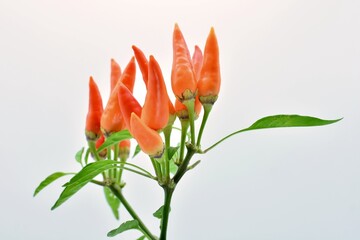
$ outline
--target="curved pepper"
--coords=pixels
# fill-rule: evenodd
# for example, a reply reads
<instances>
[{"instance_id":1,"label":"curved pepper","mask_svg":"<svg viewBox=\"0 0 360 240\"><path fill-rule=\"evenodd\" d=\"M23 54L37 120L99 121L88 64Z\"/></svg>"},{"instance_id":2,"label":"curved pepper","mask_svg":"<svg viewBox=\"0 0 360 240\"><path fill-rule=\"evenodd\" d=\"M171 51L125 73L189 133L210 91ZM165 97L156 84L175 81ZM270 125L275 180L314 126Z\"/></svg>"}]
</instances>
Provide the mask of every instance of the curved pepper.
<instances>
[{"instance_id":1,"label":"curved pepper","mask_svg":"<svg viewBox=\"0 0 360 240\"><path fill-rule=\"evenodd\" d=\"M101 134L100 125L100 121L103 111L103 107L102 100L98 87L92 77L90 77L89 84L89 104L88 113L86 118L86 122L85 133L87 140L91 141L95 141L99 138Z\"/></svg>"},{"instance_id":2,"label":"curved pepper","mask_svg":"<svg viewBox=\"0 0 360 240\"><path fill-rule=\"evenodd\" d=\"M134 45L133 44L132 48L137 62L139 67L142 74L142 76L146 86L148 85L148 61L145 55L139 48Z\"/></svg>"},{"instance_id":3,"label":"curved pepper","mask_svg":"<svg viewBox=\"0 0 360 240\"><path fill-rule=\"evenodd\" d=\"M164 144L161 137L158 132L154 130L149 127L134 113L132 113L131 116L130 123L131 127L131 131L130 131L132 135L137 141L142 151L150 156L150 157L159 158L161 157L164 151Z\"/></svg>"},{"instance_id":4,"label":"curved pepper","mask_svg":"<svg viewBox=\"0 0 360 240\"><path fill-rule=\"evenodd\" d=\"M115 86L113 91L110 96L101 118L101 128L104 134L107 136L114 132L117 132L121 130L125 127L124 121L122 116L118 100L118 90L121 84L124 84L131 92L133 89L135 78L136 71L135 60L136 59L132 58L125 69L120 78L119 82Z\"/></svg>"},{"instance_id":5,"label":"curved pepper","mask_svg":"<svg viewBox=\"0 0 360 240\"><path fill-rule=\"evenodd\" d=\"M186 100L193 99L195 95L197 85L189 51L184 38L179 27L176 23L173 34L173 61L171 77L171 81L172 89L176 97L182 102Z\"/></svg>"},{"instance_id":6,"label":"curved pepper","mask_svg":"<svg viewBox=\"0 0 360 240\"><path fill-rule=\"evenodd\" d=\"M148 126L154 130L158 130L162 129L167 125L169 117L169 111L168 96L162 73L159 65L153 56L150 56L149 66L148 71L148 87L144 105L141 116L142 121Z\"/></svg>"},{"instance_id":7,"label":"curved pepper","mask_svg":"<svg viewBox=\"0 0 360 240\"><path fill-rule=\"evenodd\" d=\"M112 92L120 78L121 74L121 69L119 64L113 59L111 59L111 84L110 93Z\"/></svg>"},{"instance_id":8,"label":"curved pepper","mask_svg":"<svg viewBox=\"0 0 360 240\"><path fill-rule=\"evenodd\" d=\"M120 107L122 116L125 123L126 128L130 131L131 131L130 124L130 118L132 113L136 113L135 114L140 117L142 114L142 108L136 99L127 87L123 84L121 84L118 91L118 103Z\"/></svg>"},{"instance_id":9,"label":"curved pepper","mask_svg":"<svg viewBox=\"0 0 360 240\"><path fill-rule=\"evenodd\" d=\"M207 39L204 52L204 58L199 80L198 83L198 93L200 100L202 104L213 104L217 99L218 94L220 89L221 79L220 72L219 55L219 51L217 39L215 33L214 28L211 28L210 32Z\"/></svg>"}]
</instances>

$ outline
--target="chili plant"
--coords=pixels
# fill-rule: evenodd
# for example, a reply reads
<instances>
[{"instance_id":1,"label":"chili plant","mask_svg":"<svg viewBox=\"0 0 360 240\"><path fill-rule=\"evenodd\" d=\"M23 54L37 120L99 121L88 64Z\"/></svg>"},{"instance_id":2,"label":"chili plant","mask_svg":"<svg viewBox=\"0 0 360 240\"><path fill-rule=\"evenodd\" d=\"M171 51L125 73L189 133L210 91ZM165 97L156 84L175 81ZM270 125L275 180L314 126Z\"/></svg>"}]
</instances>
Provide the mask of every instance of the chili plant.
<instances>
[{"instance_id":1,"label":"chili plant","mask_svg":"<svg viewBox=\"0 0 360 240\"><path fill-rule=\"evenodd\" d=\"M92 183L100 186L104 191L106 199L115 217L119 220L119 209L122 205L134 219L123 223L118 227L108 233L109 238L128 230L133 229L139 230L142 234L139 239L159 240L166 240L169 218L171 200L178 184L187 172L197 166L200 161L192 162L193 156L205 154L222 142L232 136L242 132L268 128L321 126L334 123L340 120L325 120L309 116L291 115L275 115L262 118L247 128L231 133L210 146L204 148L201 144L202 137L213 106L216 102L220 90L221 80L218 42L214 29L211 29L206 41L204 52L196 45L192 57L179 27L176 23L173 34L173 62L171 74L171 87L176 98L174 106L168 94L161 68L154 56L147 57L138 47L132 46L134 55L122 73L119 65L112 58L110 83L111 87L111 94L104 109L99 89L91 76L89 86L89 108L86 119L85 134L88 146L76 153L76 160L81 164L82 168L78 173L57 172L44 179L36 189L34 195L38 194L43 188L62 176L75 174L64 186L64 189L51 210L59 207L87 184ZM124 196L125 184L123 177L123 171L129 171L156 182L164 190L164 201L161 207L153 215L161 220L160 234L151 232ZM136 69L136 61L140 69L147 91L145 101L142 106L133 95ZM152 165L152 169L145 169L130 161L130 140L137 143L134 156L141 151L147 155ZM171 141L171 134L177 123L176 119L179 119L181 133L179 141L175 143ZM200 128L196 130L195 121L200 118L202 107L203 111ZM101 180L95 177L101 174Z\"/></svg>"}]
</instances>

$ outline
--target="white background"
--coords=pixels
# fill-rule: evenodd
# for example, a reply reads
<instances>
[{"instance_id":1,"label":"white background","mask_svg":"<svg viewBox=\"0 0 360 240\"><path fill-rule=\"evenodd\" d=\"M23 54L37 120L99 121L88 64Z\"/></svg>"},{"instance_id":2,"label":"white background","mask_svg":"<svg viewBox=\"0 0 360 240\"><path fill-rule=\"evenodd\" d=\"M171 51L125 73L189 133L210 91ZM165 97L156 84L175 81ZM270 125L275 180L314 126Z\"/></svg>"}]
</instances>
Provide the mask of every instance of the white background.
<instances>
[{"instance_id":1,"label":"white background","mask_svg":"<svg viewBox=\"0 0 360 240\"><path fill-rule=\"evenodd\" d=\"M100 86L105 101L108 97L109 85L110 58L115 58L124 69L132 54L131 45L135 44L149 54L155 55L168 81L172 60L171 38L174 23L178 22L192 52L195 43L203 47L210 27L215 26L221 51L222 89L209 121L203 145L208 146L224 135L249 125L261 117L281 113L311 115L327 119L345 118L337 124L315 128L265 130L245 133L225 142L205 156L198 156L204 161L183 179L174 195L168 235L170 240L197 239L295 240L312 239L360 239L360 154L359 150L360 96L360 0L291 0L153 1L124 1L116 0L98 1L0 0L0 69L1 153L0 240L30 239L43 240L82 239L91 240L107 239L106 233L119 225L106 205L101 189L88 185L56 211L49 211L62 190L61 186L67 179L59 180L33 199L32 194L38 183L48 175L56 171L79 171L79 166L74 160L74 153L86 144L83 132L88 100L88 79L91 74ZM158 221L150 215L162 204L162 191L156 184L133 174L126 174L125 194L152 230L158 233ZM134 93L143 101L144 87L139 73ZM135 239L137 232L129 232L116 239ZM146 156L140 156L134 161L149 167ZM130 217L122 210L122 221Z\"/></svg>"}]
</instances>

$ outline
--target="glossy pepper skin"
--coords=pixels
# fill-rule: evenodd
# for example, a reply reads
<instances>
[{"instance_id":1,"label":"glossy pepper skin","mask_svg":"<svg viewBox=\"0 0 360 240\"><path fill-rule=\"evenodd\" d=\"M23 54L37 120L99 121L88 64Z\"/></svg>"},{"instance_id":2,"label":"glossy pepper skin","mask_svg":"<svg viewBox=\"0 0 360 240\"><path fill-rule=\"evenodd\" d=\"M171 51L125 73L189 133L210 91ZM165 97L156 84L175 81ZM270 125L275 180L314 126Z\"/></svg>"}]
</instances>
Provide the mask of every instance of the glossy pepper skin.
<instances>
[{"instance_id":1,"label":"glossy pepper skin","mask_svg":"<svg viewBox=\"0 0 360 240\"><path fill-rule=\"evenodd\" d=\"M131 92L133 89L135 79L136 71L135 59L132 58L125 69L121 76L119 81L115 86L110 96L101 118L101 129L105 136L107 136L114 132L117 132L124 129L125 127L118 100L118 90L121 84L124 84Z\"/></svg>"},{"instance_id":2,"label":"glossy pepper skin","mask_svg":"<svg viewBox=\"0 0 360 240\"><path fill-rule=\"evenodd\" d=\"M196 79L198 81L200 77L200 74L203 62L203 55L201 49L196 45L194 49L194 52L192 58L193 67Z\"/></svg>"},{"instance_id":3,"label":"glossy pepper skin","mask_svg":"<svg viewBox=\"0 0 360 240\"><path fill-rule=\"evenodd\" d=\"M119 64L113 59L111 59L111 73L110 77L111 81L110 88L110 93L112 92L115 87L121 76L121 69Z\"/></svg>"},{"instance_id":4,"label":"glossy pepper skin","mask_svg":"<svg viewBox=\"0 0 360 240\"><path fill-rule=\"evenodd\" d=\"M131 131L130 120L132 112L133 113L140 117L142 114L142 108L141 106L133 95L130 91L124 84L120 84L118 91L118 101L121 111L126 128L130 131Z\"/></svg>"},{"instance_id":5,"label":"glossy pepper skin","mask_svg":"<svg viewBox=\"0 0 360 240\"><path fill-rule=\"evenodd\" d=\"M148 63L149 65L147 58L141 49L140 49L134 45L133 44L132 48L137 62L141 72L146 86L148 85Z\"/></svg>"},{"instance_id":6,"label":"glossy pepper skin","mask_svg":"<svg viewBox=\"0 0 360 240\"><path fill-rule=\"evenodd\" d=\"M89 104L88 113L86 119L86 121L85 134L88 141L95 141L99 138L101 134L100 125L100 120L103 113L103 107L102 100L98 87L92 77L90 77L89 84Z\"/></svg>"},{"instance_id":7,"label":"glossy pepper skin","mask_svg":"<svg viewBox=\"0 0 360 240\"><path fill-rule=\"evenodd\" d=\"M153 56L150 56L148 68L148 84L146 97L141 116L142 121L151 128L155 130L161 130L167 125L169 117L169 111L168 96L165 84L163 77L162 72L158 63Z\"/></svg>"},{"instance_id":8,"label":"glossy pepper skin","mask_svg":"<svg viewBox=\"0 0 360 240\"><path fill-rule=\"evenodd\" d=\"M204 56L203 63L198 84L198 92L199 98L202 104L213 104L217 99L218 94L220 89L221 79L220 73L219 52L218 44L214 29L215 28L211 28L210 32L207 39L204 51Z\"/></svg>"},{"instance_id":9,"label":"glossy pepper skin","mask_svg":"<svg viewBox=\"0 0 360 240\"><path fill-rule=\"evenodd\" d=\"M131 131L130 131L132 135L137 141L142 151L147 154L151 157L156 158L160 158L162 155L164 151L164 144L161 137L158 132L154 130L149 127L134 113L132 113L131 116L130 123L131 127Z\"/></svg>"},{"instance_id":10,"label":"glossy pepper skin","mask_svg":"<svg viewBox=\"0 0 360 240\"><path fill-rule=\"evenodd\" d=\"M195 76L193 69L192 62L188 48L179 26L176 24L174 29L173 36L173 62L171 76L171 81L172 89L176 97L182 102L194 98L196 93L197 84Z\"/></svg>"}]
</instances>

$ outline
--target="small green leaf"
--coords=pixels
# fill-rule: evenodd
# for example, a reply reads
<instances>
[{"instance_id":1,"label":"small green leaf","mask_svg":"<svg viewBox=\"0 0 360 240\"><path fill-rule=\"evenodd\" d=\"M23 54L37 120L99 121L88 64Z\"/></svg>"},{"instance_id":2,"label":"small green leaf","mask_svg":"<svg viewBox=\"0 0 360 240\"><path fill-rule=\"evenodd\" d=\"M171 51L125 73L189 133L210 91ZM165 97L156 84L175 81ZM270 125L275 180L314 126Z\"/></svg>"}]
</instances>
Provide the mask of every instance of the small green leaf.
<instances>
[{"instance_id":1,"label":"small green leaf","mask_svg":"<svg viewBox=\"0 0 360 240\"><path fill-rule=\"evenodd\" d=\"M122 130L124 131L117 132L110 135L105 141L97 150L99 152L103 151L102 150L107 148L118 143L123 140L129 139L133 138L132 137L128 130Z\"/></svg>"},{"instance_id":2,"label":"small green leaf","mask_svg":"<svg viewBox=\"0 0 360 240\"><path fill-rule=\"evenodd\" d=\"M153 213L153 216L159 219L162 219L163 215L163 210L164 206L161 206L160 208ZM169 213L171 210L172 209L169 209Z\"/></svg>"},{"instance_id":3,"label":"small green leaf","mask_svg":"<svg viewBox=\"0 0 360 240\"><path fill-rule=\"evenodd\" d=\"M141 150L141 149L139 145L137 145L135 149L135 151L132 157L133 158L142 151Z\"/></svg>"},{"instance_id":4,"label":"small green leaf","mask_svg":"<svg viewBox=\"0 0 360 240\"><path fill-rule=\"evenodd\" d=\"M123 223L117 228L110 231L107 235L109 237L113 237L125 231L135 229L139 229L139 224L137 220L132 220Z\"/></svg>"},{"instance_id":5,"label":"small green leaf","mask_svg":"<svg viewBox=\"0 0 360 240\"><path fill-rule=\"evenodd\" d=\"M108 187L104 187L104 191L105 197L107 201L107 202L111 209L116 219L119 220L119 211L120 201L112 192Z\"/></svg>"},{"instance_id":6,"label":"small green leaf","mask_svg":"<svg viewBox=\"0 0 360 240\"><path fill-rule=\"evenodd\" d=\"M172 174L176 174L177 170L178 170L178 166L174 163L174 159L171 159L170 162L169 167L170 171Z\"/></svg>"},{"instance_id":7,"label":"small green leaf","mask_svg":"<svg viewBox=\"0 0 360 240\"><path fill-rule=\"evenodd\" d=\"M95 177L99 174L106 170L113 168L114 168L114 163L117 164L118 162L111 160L106 160L102 161L91 163L87 165L79 172L72 178L71 178L69 182L64 185L65 188L54 205L51 209L53 210L62 204L72 196Z\"/></svg>"},{"instance_id":8,"label":"small green leaf","mask_svg":"<svg viewBox=\"0 0 360 240\"><path fill-rule=\"evenodd\" d=\"M270 116L262 118L257 121L249 127L232 133L223 138L201 153L205 153L213 148L225 140L239 133L249 131L261 129L274 128L297 127L306 127L321 126L331 124L339 121L342 119L330 120L325 120L314 117L309 116L291 115L273 115L275 116Z\"/></svg>"},{"instance_id":9,"label":"small green leaf","mask_svg":"<svg viewBox=\"0 0 360 240\"><path fill-rule=\"evenodd\" d=\"M84 147L83 147L76 153L75 158L75 160L82 165L82 156L84 151Z\"/></svg>"},{"instance_id":10,"label":"small green leaf","mask_svg":"<svg viewBox=\"0 0 360 240\"><path fill-rule=\"evenodd\" d=\"M56 172L47 177L47 178L42 181L36 189L33 195L34 196L36 196L40 191L53 182L59 178L63 176L68 175L75 174L73 173Z\"/></svg>"},{"instance_id":11,"label":"small green leaf","mask_svg":"<svg viewBox=\"0 0 360 240\"><path fill-rule=\"evenodd\" d=\"M85 154L84 161L86 166L88 164L88 160L90 153L90 148L87 148L87 150Z\"/></svg>"},{"instance_id":12,"label":"small green leaf","mask_svg":"<svg viewBox=\"0 0 360 240\"><path fill-rule=\"evenodd\" d=\"M176 147L169 147L167 151L168 151L168 158L171 159L172 159L175 154L175 152L176 154L179 148L179 146Z\"/></svg>"}]
</instances>

